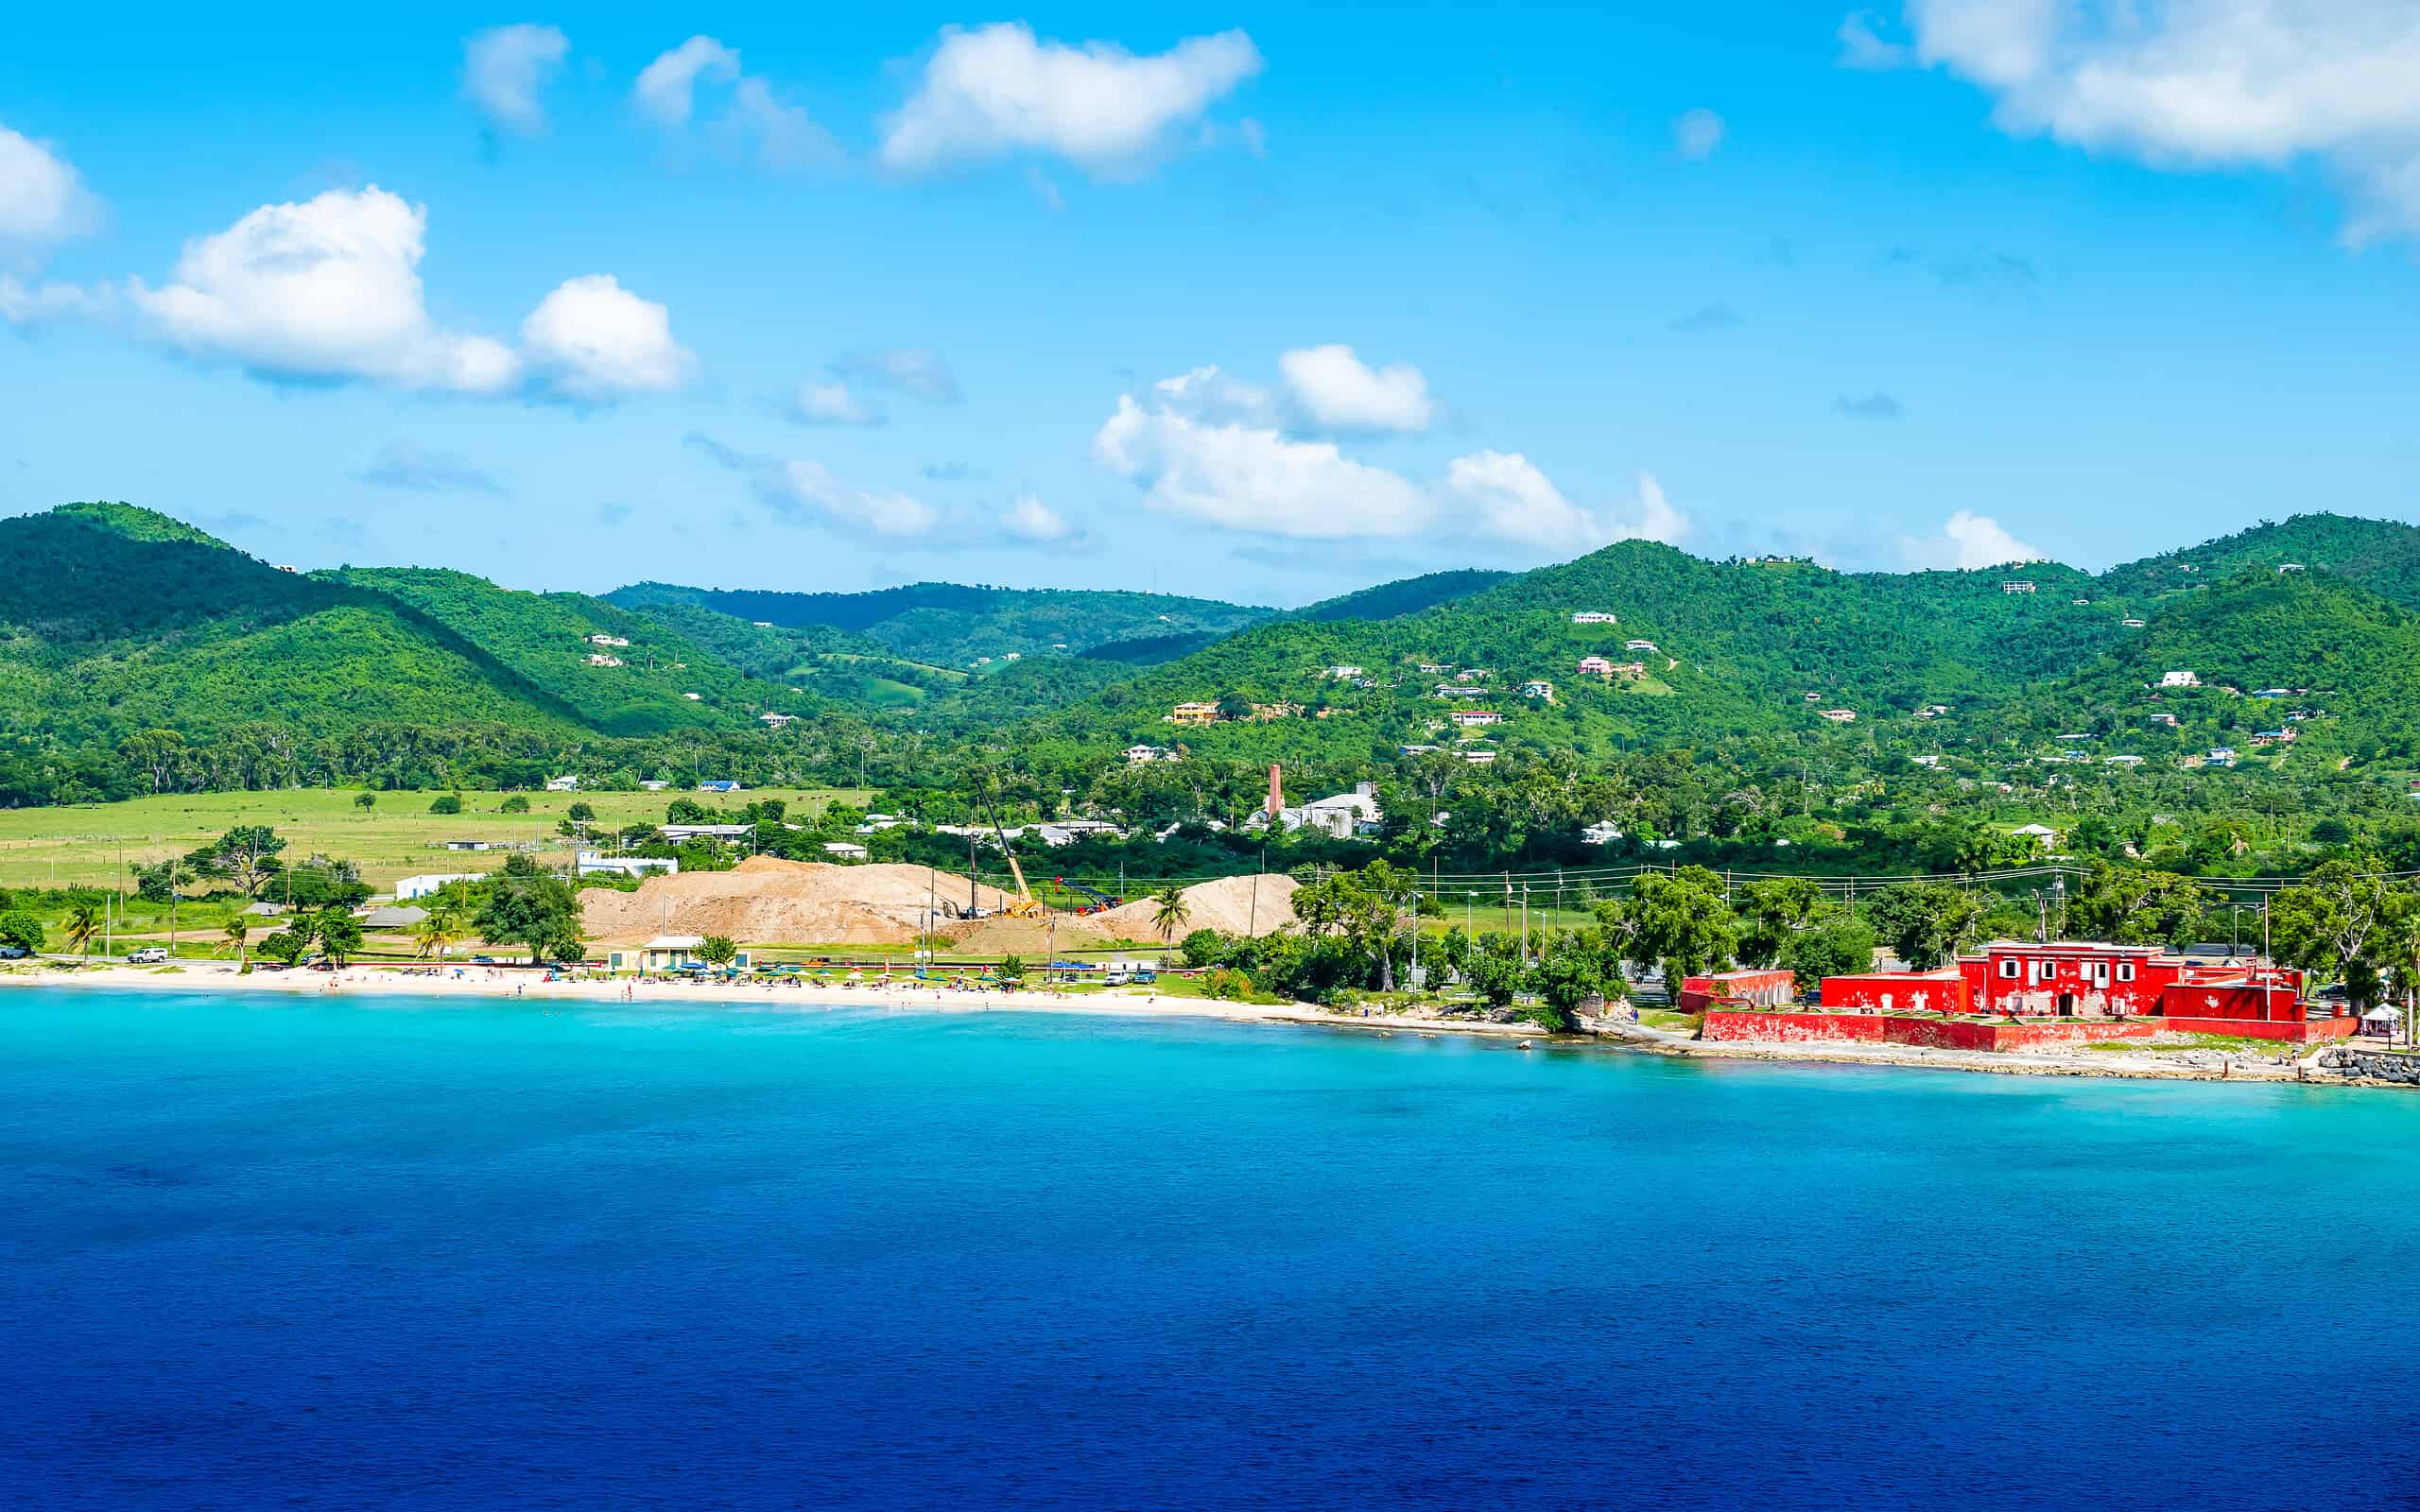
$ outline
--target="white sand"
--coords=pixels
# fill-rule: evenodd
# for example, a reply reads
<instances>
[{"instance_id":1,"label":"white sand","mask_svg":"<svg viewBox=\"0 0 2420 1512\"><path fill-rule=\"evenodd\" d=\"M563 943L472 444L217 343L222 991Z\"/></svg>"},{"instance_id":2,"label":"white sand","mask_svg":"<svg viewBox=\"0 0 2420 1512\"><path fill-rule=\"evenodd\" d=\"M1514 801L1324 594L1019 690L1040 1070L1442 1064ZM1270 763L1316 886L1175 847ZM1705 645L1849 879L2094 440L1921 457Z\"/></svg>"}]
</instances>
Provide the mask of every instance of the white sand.
<instances>
[{"instance_id":1,"label":"white sand","mask_svg":"<svg viewBox=\"0 0 2420 1512\"><path fill-rule=\"evenodd\" d=\"M683 1004L810 1008L883 1007L950 1011L1020 1010L1129 1017L1209 1018L1238 1022L1306 1023L1390 1032L1457 1033L1519 1040L1544 1039L1532 1027L1399 1016L1349 1017L1304 1005L1258 1005L1158 994L1148 987L1061 994L1037 986L1008 992L942 989L896 974L886 987L874 973L860 982L823 987L748 982L544 980L543 971L462 966L462 974L420 975L389 968L354 966L334 973L304 970L240 973L235 963L186 963L178 970L112 966L65 971L23 968L0 973L0 988L219 991L305 997L510 998L527 1002Z\"/></svg>"}]
</instances>

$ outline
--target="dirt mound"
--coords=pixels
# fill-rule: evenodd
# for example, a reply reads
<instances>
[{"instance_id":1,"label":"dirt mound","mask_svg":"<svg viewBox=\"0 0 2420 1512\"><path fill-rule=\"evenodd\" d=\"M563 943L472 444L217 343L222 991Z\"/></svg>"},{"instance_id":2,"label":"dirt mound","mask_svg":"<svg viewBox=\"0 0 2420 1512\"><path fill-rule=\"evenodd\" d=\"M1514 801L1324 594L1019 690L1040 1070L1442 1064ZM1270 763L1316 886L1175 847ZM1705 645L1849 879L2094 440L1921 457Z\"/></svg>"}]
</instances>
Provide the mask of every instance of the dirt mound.
<instances>
[{"instance_id":1,"label":"dirt mound","mask_svg":"<svg viewBox=\"0 0 2420 1512\"><path fill-rule=\"evenodd\" d=\"M1053 949L1053 935L1047 919L1002 918L959 922L945 928L950 952L991 955L1017 954L1038 961ZM1057 924L1054 948L1062 954L1072 949L1091 949L1112 944L1111 938L1093 929L1089 919L1080 920L1062 916Z\"/></svg>"},{"instance_id":2,"label":"dirt mound","mask_svg":"<svg viewBox=\"0 0 2420 1512\"><path fill-rule=\"evenodd\" d=\"M1270 935L1295 922L1290 900L1299 884L1281 873L1222 878L1187 887L1182 893L1187 908L1186 921L1175 932L1177 940L1194 929L1215 929L1231 935ZM1114 937L1152 940L1160 937L1154 921L1159 904L1149 897L1085 918L1085 925Z\"/></svg>"},{"instance_id":3,"label":"dirt mound","mask_svg":"<svg viewBox=\"0 0 2420 1512\"><path fill-rule=\"evenodd\" d=\"M635 943L664 933L727 936L745 943L910 944L925 924L928 902L942 909L937 926L948 927L948 907L965 908L970 893L967 878L917 866L804 863L756 856L725 872L692 872L649 878L632 894L595 888L581 894L585 933L596 943ZM1008 899L999 889L986 885L974 889L977 905L997 910Z\"/></svg>"}]
</instances>

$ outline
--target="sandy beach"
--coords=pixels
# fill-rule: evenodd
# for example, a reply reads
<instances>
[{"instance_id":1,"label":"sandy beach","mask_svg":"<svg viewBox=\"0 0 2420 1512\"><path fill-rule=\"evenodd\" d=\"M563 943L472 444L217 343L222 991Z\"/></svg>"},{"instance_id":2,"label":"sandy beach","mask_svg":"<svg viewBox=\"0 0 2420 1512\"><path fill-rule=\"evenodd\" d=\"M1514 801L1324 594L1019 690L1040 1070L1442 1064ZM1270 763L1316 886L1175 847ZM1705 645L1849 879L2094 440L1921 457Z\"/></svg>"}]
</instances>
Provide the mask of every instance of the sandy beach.
<instances>
[{"instance_id":1,"label":"sandy beach","mask_svg":"<svg viewBox=\"0 0 2420 1512\"><path fill-rule=\"evenodd\" d=\"M335 972L302 970L242 973L233 963L182 963L171 969L99 965L69 971L27 969L0 972L0 988L185 990L312 997L351 995L443 1000L472 998L543 1002L836 1008L869 1007L961 1012L1025 1011L1144 1018L1208 1018L1227 1021L1314 1024L1378 1032L1452 1033L1516 1040L1545 1040L1534 1026L1395 1015L1362 1018L1298 1004L1263 1005L1160 994L1146 987L1064 993L1042 988L979 991L937 988L902 977L821 987L804 983L544 979L544 972L467 965L435 973L358 965Z\"/></svg>"},{"instance_id":2,"label":"sandy beach","mask_svg":"<svg viewBox=\"0 0 2420 1512\"><path fill-rule=\"evenodd\" d=\"M2254 1052L2193 1048L1971 1052L1890 1045L1711 1042L1620 1021L1591 1022L1586 1035L1550 1036L1529 1024L1325 1009L1304 1004L1265 1005L1159 994L1147 987L1065 993L1043 988L977 991L930 987L906 977L821 987L804 983L545 979L542 972L468 965L438 972L359 965L335 972L301 971L241 972L233 963L184 963L170 969L109 965L66 971L24 968L0 972L0 988L251 993L290 997L354 996L448 1000L504 998L535 1003L581 1003L818 1009L872 1008L953 1013L1029 1012L1150 1019L1190 1018L1323 1027L1362 1033L1468 1036L1559 1049L1599 1047L1701 1059L1903 1067L2005 1075L2378 1085L2323 1066L2319 1058L2332 1044Z\"/></svg>"}]
</instances>

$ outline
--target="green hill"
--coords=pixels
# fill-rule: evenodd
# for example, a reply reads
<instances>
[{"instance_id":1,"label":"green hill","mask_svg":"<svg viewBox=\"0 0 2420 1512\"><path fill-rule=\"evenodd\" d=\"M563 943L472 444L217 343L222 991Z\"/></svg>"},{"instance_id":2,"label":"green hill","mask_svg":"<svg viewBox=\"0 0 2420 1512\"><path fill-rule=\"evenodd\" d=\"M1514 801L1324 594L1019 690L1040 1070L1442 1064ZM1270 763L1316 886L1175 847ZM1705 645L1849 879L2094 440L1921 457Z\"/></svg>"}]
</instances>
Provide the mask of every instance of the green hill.
<instances>
[{"instance_id":1,"label":"green hill","mask_svg":"<svg viewBox=\"0 0 2420 1512\"><path fill-rule=\"evenodd\" d=\"M1287 616L1317 622L1387 619L1407 615L1483 592L1514 575L1488 569L1456 569L1384 583L1312 604Z\"/></svg>"},{"instance_id":2,"label":"green hill","mask_svg":"<svg viewBox=\"0 0 2420 1512\"><path fill-rule=\"evenodd\" d=\"M2234 747L2245 761L2408 758L2420 749L2420 615L2350 582L2313 574L2277 575L2272 567L2256 566L2165 603L2132 643L2065 678L2018 694L1993 712L1991 739L2008 747L2059 748L2088 758L2133 754L2158 761L2204 756L2212 747ZM2258 733L2290 728L2296 739L2256 749ZM2163 679L2188 672L2194 686L2166 687Z\"/></svg>"},{"instance_id":3,"label":"green hill","mask_svg":"<svg viewBox=\"0 0 2420 1512\"><path fill-rule=\"evenodd\" d=\"M0 522L0 543L14 570L0 586L0 717L9 732L105 742L132 730L164 726L194 735L253 721L291 721L333 730L372 722L500 723L569 732L581 728L581 712L474 643L407 604L350 584L279 571L161 514L122 504L81 504Z\"/></svg>"},{"instance_id":4,"label":"green hill","mask_svg":"<svg viewBox=\"0 0 2420 1512\"><path fill-rule=\"evenodd\" d=\"M769 709L797 714L808 707L802 695L752 677L662 623L597 598L570 593L541 593L506 590L475 576L447 569L344 569L311 576L387 596L442 626L574 713L581 726L603 734L635 736L743 725Z\"/></svg>"},{"instance_id":5,"label":"green hill","mask_svg":"<svg viewBox=\"0 0 2420 1512\"><path fill-rule=\"evenodd\" d=\"M2264 523L2244 532L2115 567L2100 579L2112 593L2160 594L2189 591L2251 570L2291 576L2295 569L2361 586L2404 608L2420 609L2420 528L2395 522L2361 519L2322 513L2294 516L2281 523Z\"/></svg>"},{"instance_id":6,"label":"green hill","mask_svg":"<svg viewBox=\"0 0 2420 1512\"><path fill-rule=\"evenodd\" d=\"M710 609L744 621L788 627L825 627L860 633L893 655L919 662L963 668L984 657L1071 653L1119 641L1198 632L1223 633L1269 619L1274 611L1212 600L1123 591L1025 590L932 583L855 593L701 589L645 581L605 594L611 602L633 610L678 602Z\"/></svg>"}]
</instances>

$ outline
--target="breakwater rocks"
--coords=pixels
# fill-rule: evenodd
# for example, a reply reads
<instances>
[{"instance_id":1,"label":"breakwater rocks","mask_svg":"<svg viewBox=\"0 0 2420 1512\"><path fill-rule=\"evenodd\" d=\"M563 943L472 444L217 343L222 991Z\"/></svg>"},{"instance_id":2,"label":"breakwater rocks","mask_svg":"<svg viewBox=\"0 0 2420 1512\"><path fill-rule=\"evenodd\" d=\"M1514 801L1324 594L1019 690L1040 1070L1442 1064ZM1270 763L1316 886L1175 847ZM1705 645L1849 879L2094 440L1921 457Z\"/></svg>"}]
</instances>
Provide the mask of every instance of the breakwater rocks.
<instances>
[{"instance_id":1,"label":"breakwater rocks","mask_svg":"<svg viewBox=\"0 0 2420 1512\"><path fill-rule=\"evenodd\" d=\"M2318 1061L2323 1068L2339 1072L2345 1076L2420 1087L2420 1056L2359 1050L2335 1047L2322 1053Z\"/></svg>"}]
</instances>

